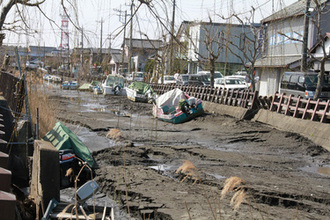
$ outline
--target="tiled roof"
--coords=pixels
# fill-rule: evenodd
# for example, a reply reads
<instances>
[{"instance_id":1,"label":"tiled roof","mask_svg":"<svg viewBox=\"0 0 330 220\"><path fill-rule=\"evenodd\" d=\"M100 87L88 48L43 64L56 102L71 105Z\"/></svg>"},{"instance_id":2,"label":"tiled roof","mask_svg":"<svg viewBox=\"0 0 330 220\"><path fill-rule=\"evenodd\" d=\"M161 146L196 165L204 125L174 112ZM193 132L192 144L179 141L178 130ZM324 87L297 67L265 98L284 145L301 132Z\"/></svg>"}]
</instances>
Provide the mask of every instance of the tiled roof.
<instances>
[{"instance_id":1,"label":"tiled roof","mask_svg":"<svg viewBox=\"0 0 330 220\"><path fill-rule=\"evenodd\" d=\"M295 16L299 15L303 15L306 7L306 1L308 0L298 0L298 1L292 4L273 14L262 20L261 23L266 23L274 20L286 18ZM313 0L311 0L311 4L310 7L315 7L315 4ZM328 0L320 0L321 5L322 4L326 2L328 2Z\"/></svg>"},{"instance_id":2,"label":"tiled roof","mask_svg":"<svg viewBox=\"0 0 330 220\"><path fill-rule=\"evenodd\" d=\"M290 64L302 58L300 57L302 56L271 56L267 57L264 57L257 60L255 64L255 67L285 67Z\"/></svg>"}]
</instances>

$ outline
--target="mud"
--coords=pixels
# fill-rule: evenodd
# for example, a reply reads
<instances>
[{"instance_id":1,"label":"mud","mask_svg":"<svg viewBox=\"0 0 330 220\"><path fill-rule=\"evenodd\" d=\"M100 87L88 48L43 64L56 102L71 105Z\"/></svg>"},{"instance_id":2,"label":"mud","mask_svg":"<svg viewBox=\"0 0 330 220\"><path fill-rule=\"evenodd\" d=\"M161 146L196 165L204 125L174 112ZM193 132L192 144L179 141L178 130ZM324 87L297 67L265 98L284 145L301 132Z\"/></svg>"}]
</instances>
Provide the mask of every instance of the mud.
<instances>
[{"instance_id":1,"label":"mud","mask_svg":"<svg viewBox=\"0 0 330 220\"><path fill-rule=\"evenodd\" d=\"M241 120L225 116L206 113L203 116L182 124L175 125L156 120L152 116L152 105L145 103L135 103L122 96L112 96L104 97L76 91L52 92L51 97L57 104L59 112L58 118L69 126L87 129L78 135L91 137L89 132L98 137L91 141L85 140L86 145L90 148L98 165L96 179L104 194L116 201L127 211L129 216L139 219L217 219L241 219L329 219L330 191L330 178L329 174L330 156L329 152L297 134L283 132L263 124ZM233 175L244 179L248 197L235 212L230 204L232 194L220 200L220 194L226 179ZM194 174L184 179L183 175L174 173L187 160L191 161L197 169ZM114 127L120 129L124 137L123 141L117 142L105 139L107 132Z\"/></svg>"}]
</instances>

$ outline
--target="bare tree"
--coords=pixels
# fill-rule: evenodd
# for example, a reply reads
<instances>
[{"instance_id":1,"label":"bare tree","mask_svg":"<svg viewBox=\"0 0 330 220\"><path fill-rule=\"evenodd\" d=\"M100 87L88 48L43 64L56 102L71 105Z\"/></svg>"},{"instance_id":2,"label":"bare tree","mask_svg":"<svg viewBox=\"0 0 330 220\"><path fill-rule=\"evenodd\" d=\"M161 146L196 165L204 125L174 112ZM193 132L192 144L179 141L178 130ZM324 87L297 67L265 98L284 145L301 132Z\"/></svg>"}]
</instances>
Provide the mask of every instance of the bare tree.
<instances>
[{"instance_id":1,"label":"bare tree","mask_svg":"<svg viewBox=\"0 0 330 220\"><path fill-rule=\"evenodd\" d=\"M202 44L199 45L201 46L205 46L205 48L207 52L206 54L199 50L199 47L195 41L197 39L193 39L193 36L189 35L188 38L193 47L194 52L198 61L199 66L203 69L207 69L210 71L210 75L211 79L210 86L214 87L214 74L216 66L216 63L221 54L222 50L224 46L221 35L223 35L223 32L219 32L219 29L215 27L213 22L211 18L209 16L209 23L201 23L203 29L205 33L204 38Z\"/></svg>"},{"instance_id":2,"label":"bare tree","mask_svg":"<svg viewBox=\"0 0 330 220\"><path fill-rule=\"evenodd\" d=\"M253 20L254 14L254 8L249 19L245 23L237 14L231 15L236 18L242 27L242 32L238 35L232 35L226 39L230 46L226 47L229 51L239 59L247 73L247 77L251 83L251 90L255 92L255 64L258 58L260 58L262 51L263 42L262 42L264 30L263 26L258 24L254 24ZM237 45L237 38L239 42Z\"/></svg>"},{"instance_id":3,"label":"bare tree","mask_svg":"<svg viewBox=\"0 0 330 220\"><path fill-rule=\"evenodd\" d=\"M7 16L13 7L18 5L22 5L30 7L37 7L40 11L40 7L38 7L46 1L46 0L35 1L27 0L10 0L6 2L0 1L0 6L1 4L2 8L0 16L0 32L6 29L10 29L10 28L4 26L6 25L5 21L7 17ZM4 37L3 33L0 38L0 45L1 47ZM19 11L19 15L23 22L24 24L25 22L21 14Z\"/></svg>"}]
</instances>

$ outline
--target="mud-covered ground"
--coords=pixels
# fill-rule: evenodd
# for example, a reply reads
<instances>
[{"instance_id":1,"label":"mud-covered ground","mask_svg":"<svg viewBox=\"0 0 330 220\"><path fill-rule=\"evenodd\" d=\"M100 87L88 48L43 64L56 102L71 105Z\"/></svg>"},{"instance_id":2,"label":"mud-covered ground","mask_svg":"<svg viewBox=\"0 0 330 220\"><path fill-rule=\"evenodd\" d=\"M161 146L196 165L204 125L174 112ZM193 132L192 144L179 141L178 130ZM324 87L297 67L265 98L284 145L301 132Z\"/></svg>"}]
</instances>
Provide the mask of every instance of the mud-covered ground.
<instances>
[{"instance_id":1,"label":"mud-covered ground","mask_svg":"<svg viewBox=\"0 0 330 220\"><path fill-rule=\"evenodd\" d=\"M86 92L68 91L58 92L51 92L51 97L55 102L59 112L59 119L72 127L79 127L82 133L77 132L92 152L98 165L96 179L105 194L121 204L123 209L128 211L128 215L138 219L175 219L221 219L247 219L330 219L330 153L297 134L280 131L266 125L249 121L244 121L226 116L207 113L200 117L183 124L174 125L154 119L152 115L152 105L145 103L135 103L122 96L111 96L95 95ZM237 176L244 180L247 197L236 212L230 205L231 194L220 200L220 194L226 179L233 176ZM184 176L174 173L188 159L196 168L193 175L183 180ZM120 129L123 138L116 142L105 137L111 128Z\"/></svg>"}]
</instances>

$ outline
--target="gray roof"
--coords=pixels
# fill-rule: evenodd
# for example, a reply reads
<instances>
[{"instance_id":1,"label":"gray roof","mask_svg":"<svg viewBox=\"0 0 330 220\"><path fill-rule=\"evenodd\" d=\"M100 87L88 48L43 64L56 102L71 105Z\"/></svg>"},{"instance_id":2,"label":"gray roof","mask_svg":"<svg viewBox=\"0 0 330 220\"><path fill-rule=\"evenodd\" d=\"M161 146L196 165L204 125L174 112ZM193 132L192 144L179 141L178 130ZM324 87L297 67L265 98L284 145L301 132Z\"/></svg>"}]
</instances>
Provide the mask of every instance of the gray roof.
<instances>
[{"instance_id":1,"label":"gray roof","mask_svg":"<svg viewBox=\"0 0 330 220\"><path fill-rule=\"evenodd\" d=\"M116 54L111 54L111 61L115 63L122 63L122 54L114 53ZM128 63L128 57L126 56L124 56L124 63Z\"/></svg>"},{"instance_id":2,"label":"gray roof","mask_svg":"<svg viewBox=\"0 0 330 220\"><path fill-rule=\"evenodd\" d=\"M300 54L299 56L278 56L264 57L257 60L255 64L255 67L274 67L272 68L279 67L285 67L288 65L301 59L301 58Z\"/></svg>"},{"instance_id":3,"label":"gray roof","mask_svg":"<svg viewBox=\"0 0 330 220\"><path fill-rule=\"evenodd\" d=\"M304 14L306 6L306 0L300 0L296 2L269 16L261 21L261 23L266 23L274 20L287 18ZM311 4L310 7L315 7L315 4L313 0L311 0ZM326 2L328 2L328 0L320 0L321 5L322 4Z\"/></svg>"},{"instance_id":4,"label":"gray roof","mask_svg":"<svg viewBox=\"0 0 330 220\"><path fill-rule=\"evenodd\" d=\"M160 40L142 39L132 39L132 46L133 48L146 49L157 49L162 45L162 41ZM125 45L129 47L129 40L127 37L125 40Z\"/></svg>"}]
</instances>

